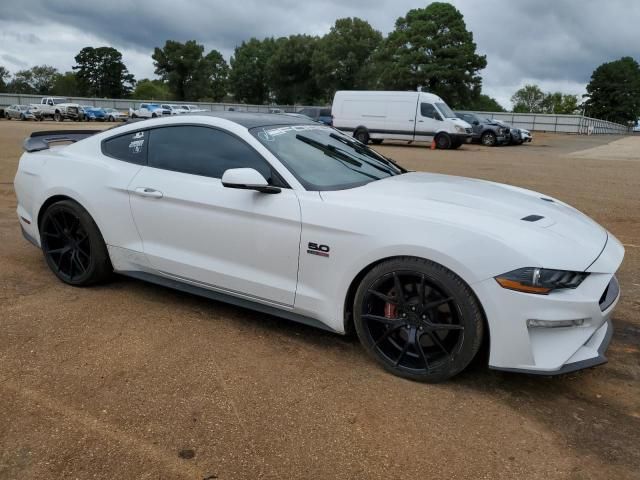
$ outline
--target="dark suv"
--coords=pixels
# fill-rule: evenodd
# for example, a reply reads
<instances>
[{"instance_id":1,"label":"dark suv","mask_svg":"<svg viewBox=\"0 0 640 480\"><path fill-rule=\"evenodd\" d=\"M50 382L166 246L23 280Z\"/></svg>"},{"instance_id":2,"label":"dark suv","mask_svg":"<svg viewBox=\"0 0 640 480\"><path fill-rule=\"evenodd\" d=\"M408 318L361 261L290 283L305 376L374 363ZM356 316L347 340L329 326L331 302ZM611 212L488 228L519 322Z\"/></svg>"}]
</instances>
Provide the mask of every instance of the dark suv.
<instances>
[{"instance_id":1,"label":"dark suv","mask_svg":"<svg viewBox=\"0 0 640 480\"><path fill-rule=\"evenodd\" d=\"M334 125L333 124L333 119L330 106L326 108L320 107L304 107L296 113L304 115L316 121L318 121L330 126Z\"/></svg>"},{"instance_id":2,"label":"dark suv","mask_svg":"<svg viewBox=\"0 0 640 480\"><path fill-rule=\"evenodd\" d=\"M470 124L473 131L473 140L481 143L487 146L495 146L510 143L511 139L510 129L492 120L473 113L465 112L455 112L456 116Z\"/></svg>"}]
</instances>

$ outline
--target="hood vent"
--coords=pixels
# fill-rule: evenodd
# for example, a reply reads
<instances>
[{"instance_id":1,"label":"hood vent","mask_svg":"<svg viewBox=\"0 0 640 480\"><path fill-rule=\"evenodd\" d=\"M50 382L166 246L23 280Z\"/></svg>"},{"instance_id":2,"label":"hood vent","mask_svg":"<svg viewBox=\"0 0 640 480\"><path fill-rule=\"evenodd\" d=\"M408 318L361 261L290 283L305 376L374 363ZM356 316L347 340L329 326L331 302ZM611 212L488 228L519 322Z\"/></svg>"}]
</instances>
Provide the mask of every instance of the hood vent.
<instances>
[{"instance_id":1,"label":"hood vent","mask_svg":"<svg viewBox=\"0 0 640 480\"><path fill-rule=\"evenodd\" d=\"M529 222L535 222L540 220L544 218L543 216L539 215L532 214L522 218L521 220Z\"/></svg>"}]
</instances>

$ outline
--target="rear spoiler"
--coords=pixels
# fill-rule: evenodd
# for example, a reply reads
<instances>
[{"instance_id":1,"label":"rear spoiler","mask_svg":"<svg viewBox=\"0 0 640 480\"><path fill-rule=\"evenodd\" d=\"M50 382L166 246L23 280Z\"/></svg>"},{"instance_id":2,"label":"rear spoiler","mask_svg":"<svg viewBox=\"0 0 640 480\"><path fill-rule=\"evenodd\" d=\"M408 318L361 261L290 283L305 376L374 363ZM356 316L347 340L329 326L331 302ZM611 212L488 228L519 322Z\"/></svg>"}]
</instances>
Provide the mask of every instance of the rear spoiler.
<instances>
[{"instance_id":1,"label":"rear spoiler","mask_svg":"<svg viewBox=\"0 0 640 480\"><path fill-rule=\"evenodd\" d=\"M74 143L91 136L102 131L103 130L57 130L55 131L45 131L33 132L30 136L26 138L23 144L23 147L26 152L35 152L48 149L51 143Z\"/></svg>"}]
</instances>

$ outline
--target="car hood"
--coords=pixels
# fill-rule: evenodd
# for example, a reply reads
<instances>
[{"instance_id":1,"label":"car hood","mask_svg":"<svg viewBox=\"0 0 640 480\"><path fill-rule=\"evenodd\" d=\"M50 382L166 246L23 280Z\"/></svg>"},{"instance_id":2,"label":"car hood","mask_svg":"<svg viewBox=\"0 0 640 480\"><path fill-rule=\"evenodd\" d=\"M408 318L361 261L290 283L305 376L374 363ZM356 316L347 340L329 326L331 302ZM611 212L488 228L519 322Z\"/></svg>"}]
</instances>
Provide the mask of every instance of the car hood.
<instances>
[{"instance_id":1,"label":"car hood","mask_svg":"<svg viewBox=\"0 0 640 480\"><path fill-rule=\"evenodd\" d=\"M600 255L607 241L607 231L588 217L567 204L542 194L512 186L475 179L437 174L412 172L369 183L363 187L337 192L321 192L324 198L359 204L364 208L374 209L382 214L402 215L450 225L455 224L460 228L482 234L524 252L541 267L584 270Z\"/></svg>"}]
</instances>

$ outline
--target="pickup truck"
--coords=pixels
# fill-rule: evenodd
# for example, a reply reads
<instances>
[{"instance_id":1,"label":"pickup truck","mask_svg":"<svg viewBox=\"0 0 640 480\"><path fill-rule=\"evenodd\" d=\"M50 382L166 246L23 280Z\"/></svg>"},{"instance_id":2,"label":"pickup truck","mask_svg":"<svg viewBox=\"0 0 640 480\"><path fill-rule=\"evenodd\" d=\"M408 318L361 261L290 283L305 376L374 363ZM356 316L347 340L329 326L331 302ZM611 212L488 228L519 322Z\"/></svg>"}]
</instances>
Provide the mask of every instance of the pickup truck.
<instances>
[{"instance_id":1,"label":"pickup truck","mask_svg":"<svg viewBox=\"0 0 640 480\"><path fill-rule=\"evenodd\" d=\"M79 104L68 102L68 99L59 97L42 97L40 104L31 104L31 109L38 117L39 119L52 118L58 122L68 119L78 121L81 119L81 108Z\"/></svg>"},{"instance_id":2,"label":"pickup truck","mask_svg":"<svg viewBox=\"0 0 640 480\"><path fill-rule=\"evenodd\" d=\"M167 109L163 109L159 104L151 103L141 103L138 109L131 109L130 107L129 116L132 118L153 118L160 117L164 115L171 115L171 111Z\"/></svg>"}]
</instances>

